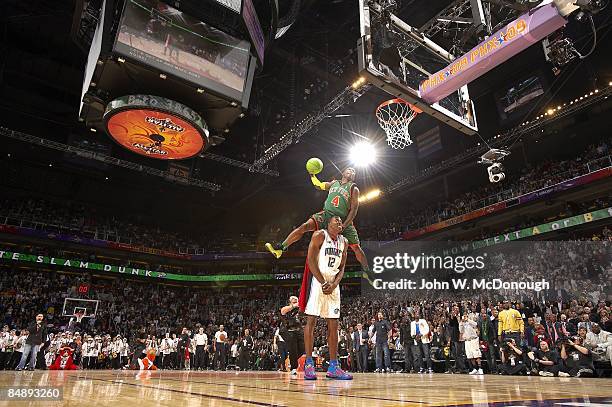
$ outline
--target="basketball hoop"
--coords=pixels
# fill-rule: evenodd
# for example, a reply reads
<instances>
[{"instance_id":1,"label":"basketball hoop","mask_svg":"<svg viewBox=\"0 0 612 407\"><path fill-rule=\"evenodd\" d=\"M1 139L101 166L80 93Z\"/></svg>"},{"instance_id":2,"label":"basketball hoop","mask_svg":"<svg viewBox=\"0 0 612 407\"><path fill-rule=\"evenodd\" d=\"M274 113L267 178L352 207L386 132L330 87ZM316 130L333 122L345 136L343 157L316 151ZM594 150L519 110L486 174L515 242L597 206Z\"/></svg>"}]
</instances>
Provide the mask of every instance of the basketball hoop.
<instances>
[{"instance_id":1,"label":"basketball hoop","mask_svg":"<svg viewBox=\"0 0 612 407\"><path fill-rule=\"evenodd\" d=\"M99 304L99 300L76 298L65 298L61 316L69 318L68 326L70 330L74 330L79 327L83 320L87 319L96 318Z\"/></svg>"},{"instance_id":2,"label":"basketball hoop","mask_svg":"<svg viewBox=\"0 0 612 407\"><path fill-rule=\"evenodd\" d=\"M422 112L419 108L401 99L397 98L383 102L379 105L376 111L376 116L381 127L385 132L387 136L387 141L388 145L395 149L402 149L412 144L408 128L410 123L418 114Z\"/></svg>"}]
</instances>

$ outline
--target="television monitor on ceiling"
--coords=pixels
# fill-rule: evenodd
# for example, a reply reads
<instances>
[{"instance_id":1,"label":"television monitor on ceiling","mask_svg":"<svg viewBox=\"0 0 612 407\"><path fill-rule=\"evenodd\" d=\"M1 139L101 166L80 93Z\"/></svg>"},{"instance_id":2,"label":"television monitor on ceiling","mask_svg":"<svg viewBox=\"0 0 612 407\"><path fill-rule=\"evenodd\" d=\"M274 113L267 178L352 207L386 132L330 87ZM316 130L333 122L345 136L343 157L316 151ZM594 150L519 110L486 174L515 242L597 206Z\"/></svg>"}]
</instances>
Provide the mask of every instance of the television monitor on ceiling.
<instances>
[{"instance_id":1,"label":"television monitor on ceiling","mask_svg":"<svg viewBox=\"0 0 612 407\"><path fill-rule=\"evenodd\" d=\"M204 22L198 20L158 0L126 0L118 31L114 42L114 51L128 58L190 82L198 86L238 101L248 100L255 61L250 54L250 42L236 38Z\"/></svg>"}]
</instances>

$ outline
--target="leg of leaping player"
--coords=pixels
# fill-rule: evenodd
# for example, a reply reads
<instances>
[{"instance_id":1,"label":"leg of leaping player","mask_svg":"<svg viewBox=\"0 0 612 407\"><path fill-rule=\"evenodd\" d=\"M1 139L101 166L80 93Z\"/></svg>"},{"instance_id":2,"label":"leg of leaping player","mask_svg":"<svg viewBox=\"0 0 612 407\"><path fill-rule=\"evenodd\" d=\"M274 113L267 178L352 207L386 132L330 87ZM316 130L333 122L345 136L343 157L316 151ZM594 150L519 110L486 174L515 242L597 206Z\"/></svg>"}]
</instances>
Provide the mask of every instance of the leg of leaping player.
<instances>
[{"instance_id":1,"label":"leg of leaping player","mask_svg":"<svg viewBox=\"0 0 612 407\"><path fill-rule=\"evenodd\" d=\"M364 271L369 271L367 259L360 245L359 237L356 229L352 223L357 214L359 206L359 197L360 191L354 182L356 174L355 168L349 167L343 171L341 180L326 182L319 181L316 175L311 175L311 181L316 188L329 191L322 211L314 214L305 222L300 226L292 231L283 242L274 244L268 243L265 244L266 249L272 253L276 258L280 258L283 252L292 244L301 239L304 233L317 230L326 230L329 219L333 216L338 216L344 219L343 226L343 235L347 238L349 245L354 252Z\"/></svg>"},{"instance_id":2,"label":"leg of leaping player","mask_svg":"<svg viewBox=\"0 0 612 407\"><path fill-rule=\"evenodd\" d=\"M339 284L344 275L347 253L347 239L340 234L342 230L342 219L338 216L331 216L327 230L320 230L313 233L308 249L307 262L299 300L300 308L307 316L307 322L304 334L304 342L306 358L304 369L304 380L317 380L312 355L315 323L317 317L325 318L327 322L328 338L330 361L326 377L331 379L346 380L351 380L352 376L341 369L337 359L338 333L338 319L340 315L340 291Z\"/></svg>"}]
</instances>

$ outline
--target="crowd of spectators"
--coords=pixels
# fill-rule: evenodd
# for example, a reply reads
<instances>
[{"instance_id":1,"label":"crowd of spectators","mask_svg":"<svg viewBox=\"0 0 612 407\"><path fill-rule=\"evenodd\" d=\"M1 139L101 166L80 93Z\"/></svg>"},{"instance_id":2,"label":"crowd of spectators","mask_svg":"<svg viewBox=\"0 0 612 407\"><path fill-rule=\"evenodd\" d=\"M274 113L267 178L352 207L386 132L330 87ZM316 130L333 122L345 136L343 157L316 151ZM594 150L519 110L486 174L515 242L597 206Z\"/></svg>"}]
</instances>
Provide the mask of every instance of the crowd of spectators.
<instances>
[{"instance_id":1,"label":"crowd of spectators","mask_svg":"<svg viewBox=\"0 0 612 407\"><path fill-rule=\"evenodd\" d=\"M65 259L72 259L124 267L129 267L159 272L192 275L230 274L284 274L296 272L290 265L284 265L277 263L272 264L243 261L241 265L218 263L187 264L170 258L141 259L135 260L129 256L102 254L97 253L95 249L77 248L65 248L46 246L42 244L15 244L10 241L0 242L0 249L26 254L32 254ZM477 231L472 240L482 240L539 224L565 218L597 209L605 208L612 205L612 194L586 202L580 203L567 203L564 208L554 216L547 216L523 218L513 226L504 229L484 228ZM612 233L608 225L594 230L578 231L569 230L567 235L562 239L589 241L612 241ZM305 237L302 242L301 249L305 250L309 241ZM351 261L347 266L347 271L353 271L356 266Z\"/></svg>"},{"instance_id":2,"label":"crowd of spectators","mask_svg":"<svg viewBox=\"0 0 612 407\"><path fill-rule=\"evenodd\" d=\"M480 374L485 371L518 374L595 375L594 360L609 364L612 347L609 282L612 275L608 245L585 242L539 242L515 251L492 254L492 263L507 281L532 281L546 277L554 288L537 292L515 288L488 290L391 292L367 290L351 282L343 285L339 354L345 367L354 370L373 371L372 360L378 371L448 372ZM0 273L0 314L6 327L0 343L0 353L19 351L18 344L28 334L23 332L36 314L43 312L48 331L56 336L47 338L41 357L41 367L52 361L61 341L74 342L83 368L118 368L129 364L130 350L139 349L133 338L146 335L147 347L158 350L159 366L169 368L201 368L284 369L286 350L278 331L281 318L279 310L299 288L282 286L273 287L227 288L177 287L143 281L13 267ZM76 326L70 324L70 316L62 316L65 298L79 298L78 287L83 284L91 286L85 298L100 300L95 318L85 318ZM523 326L505 330L517 336L505 338L498 328L498 314L508 299L520 315ZM315 355L321 367L325 362L327 353L325 325L320 324L315 335ZM535 359L554 348L558 350L555 369L539 366ZM573 352L583 365L578 369L561 363ZM3 354L1 359L5 368L13 368L19 357ZM163 341L168 338L184 345L166 348ZM387 321L388 329L381 334L376 320ZM188 365L180 350L193 351ZM207 339L195 339L201 328ZM523 367L515 371L510 358ZM476 339L476 347L465 343ZM547 342L548 349L542 348L541 341ZM219 343L219 331L225 339Z\"/></svg>"},{"instance_id":3,"label":"crowd of spectators","mask_svg":"<svg viewBox=\"0 0 612 407\"><path fill-rule=\"evenodd\" d=\"M71 258L125 267L133 267L156 271L184 274L200 275L217 273L228 274L253 273L262 272L254 265L246 263L239 267L221 267L211 268L211 266L187 266L183 264L176 264L170 259L161 264L140 260L117 258L107 255L100 257L92 250L59 249L46 246L28 245L18 245L13 250L23 253L30 253L63 258ZM600 197L583 203L569 202L557 213L553 215L522 217L513 225L502 229L489 227L478 229L471 240L481 240L505 233L544 223L577 215L585 212L608 207L612 204L612 192L606 196ZM213 252L219 252L255 251L260 243L256 236L242 235L236 237L235 241L231 243L217 240L217 245ZM398 224L391 223L379 228L372 228L360 229L360 234L363 240L395 240L399 238L401 229ZM282 239L283 231L278 228L270 228L267 233L268 240L272 241ZM593 240L610 240L612 237L607 228L598 233L588 236ZM309 240L305 238L291 247L295 250L306 250ZM275 263L271 272L276 273L282 273L291 271ZM9 208L12 201L4 200L5 205L0 207L0 214L3 208ZM152 235L141 230L145 239ZM8 241L4 248L14 246ZM578 240L578 236L571 235L572 240ZM269 267L264 272L270 272ZM74 234L76 228L71 230ZM26 203L22 208L30 204ZM583 240L584 236L579 237Z\"/></svg>"},{"instance_id":4,"label":"crowd of spectators","mask_svg":"<svg viewBox=\"0 0 612 407\"><path fill-rule=\"evenodd\" d=\"M520 174L507 174L506 181L499 183L488 183L476 189L468 191L450 200L432 203L425 200L412 210L403 210L401 215L385 220L384 224L362 222L359 229L379 240L396 238L403 232L417 229L443 221L478 209L534 191L551 186L601 168L612 165L608 142L592 145L572 159L568 160L548 160L540 162L535 165L528 165L522 169Z\"/></svg>"},{"instance_id":5,"label":"crowd of spectators","mask_svg":"<svg viewBox=\"0 0 612 407\"><path fill-rule=\"evenodd\" d=\"M72 234L84 237L179 253L200 254L204 253L252 251L260 250L264 242L283 238L286 231L274 226L269 226L258 234L233 234L215 233L214 238L170 230L130 216L105 211L82 203L36 199L4 198L0 203L0 220L10 224L43 230L47 232ZM593 168L586 165L589 161L608 156L610 147L604 142L598 145L591 146L572 160L546 161L524 169L521 174L498 184L487 184L477 189L466 192L451 200L433 205L423 200L423 207L403 212L400 217L393 219L363 219L359 217L357 223L362 239L378 240L398 238L403 231L415 229L457 216L482 207L554 184L584 174Z\"/></svg>"},{"instance_id":6,"label":"crowd of spectators","mask_svg":"<svg viewBox=\"0 0 612 407\"><path fill-rule=\"evenodd\" d=\"M254 340L253 352L270 354L274 335L273 329L278 326L279 314L277 305L282 303L285 291L266 289L221 290L223 289L207 290L201 287L173 287L156 283L94 278L85 275L77 276L70 274L29 270L15 267L0 276L0 314L4 316L2 323L15 330L15 334L23 331L38 312L43 312L51 333L61 334L67 332L70 318L62 316L65 298L84 298L78 292L78 287L83 284L90 284L90 293L86 298L100 300L100 305L95 318L83 318L78 329L82 342L85 338L81 335L86 334L106 342L109 334L113 339L118 335L131 341L138 331L145 329L150 338L162 338L168 333L180 334L184 326L195 333L201 325L211 338L220 324L225 323L228 328L228 341L235 341L243 332L244 327L249 327Z\"/></svg>"},{"instance_id":7,"label":"crowd of spectators","mask_svg":"<svg viewBox=\"0 0 612 407\"><path fill-rule=\"evenodd\" d=\"M295 268L290 264L269 263L245 260L240 263L219 261L195 262L188 264L169 258L156 257L148 260L136 260L121 252L117 252L113 255L101 254L87 248L70 249L57 247L44 246L40 244L16 244L9 240L0 240L0 250L27 255L43 256L49 258L76 260L80 261L149 271L187 275L209 275L266 274L277 274L282 275L295 273ZM359 268L354 264L349 264L346 271L355 271ZM164 261L162 265L158 260Z\"/></svg>"},{"instance_id":8,"label":"crowd of spectators","mask_svg":"<svg viewBox=\"0 0 612 407\"><path fill-rule=\"evenodd\" d=\"M606 196L602 196L595 199L583 202L566 202L561 210L553 214L542 216L525 216L518 218L516 222L511 226L503 228L496 228L486 227L480 228L474 236L474 240L482 240L493 236L515 231L545 223L551 222L563 219L612 206L612 191ZM595 240L610 240L610 234L601 232L590 236ZM571 240L584 240L584 236L572 236L573 231L569 230Z\"/></svg>"}]
</instances>

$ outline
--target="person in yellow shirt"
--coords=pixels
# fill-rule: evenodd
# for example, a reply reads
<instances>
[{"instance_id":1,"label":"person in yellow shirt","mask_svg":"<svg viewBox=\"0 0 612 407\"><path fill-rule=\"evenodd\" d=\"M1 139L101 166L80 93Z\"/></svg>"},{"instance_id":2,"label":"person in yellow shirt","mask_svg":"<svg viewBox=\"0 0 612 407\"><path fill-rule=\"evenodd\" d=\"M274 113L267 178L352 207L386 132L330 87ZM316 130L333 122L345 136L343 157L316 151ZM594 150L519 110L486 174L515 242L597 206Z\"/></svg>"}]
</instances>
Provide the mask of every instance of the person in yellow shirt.
<instances>
[{"instance_id":1,"label":"person in yellow shirt","mask_svg":"<svg viewBox=\"0 0 612 407\"><path fill-rule=\"evenodd\" d=\"M520 313L515 309L510 308L510 304L509 301L504 301L503 305L503 309L499 314L498 318L499 322L498 327L498 338L500 342L509 338L514 339L517 344L520 343L522 338L524 338L524 322Z\"/></svg>"}]
</instances>

